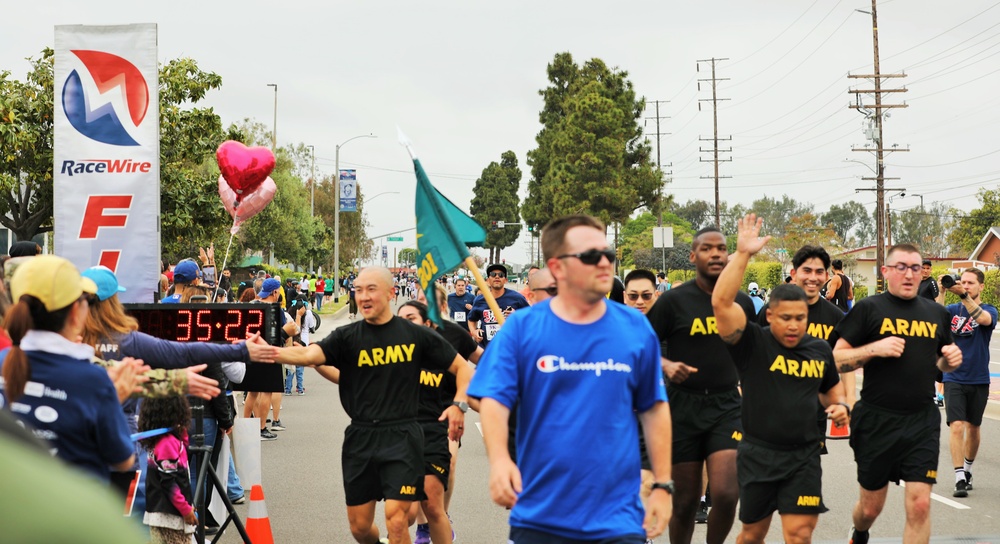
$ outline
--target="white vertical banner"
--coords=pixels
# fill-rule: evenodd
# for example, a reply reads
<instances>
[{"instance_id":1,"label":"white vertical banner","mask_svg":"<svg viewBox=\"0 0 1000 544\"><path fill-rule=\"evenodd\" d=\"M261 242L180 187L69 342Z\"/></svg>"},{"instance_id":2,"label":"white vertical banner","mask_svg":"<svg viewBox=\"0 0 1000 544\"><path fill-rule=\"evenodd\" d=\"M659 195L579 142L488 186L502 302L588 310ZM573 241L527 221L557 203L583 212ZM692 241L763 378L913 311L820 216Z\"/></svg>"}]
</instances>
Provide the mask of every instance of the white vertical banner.
<instances>
[{"instance_id":1,"label":"white vertical banner","mask_svg":"<svg viewBox=\"0 0 1000 544\"><path fill-rule=\"evenodd\" d=\"M123 302L153 302L160 271L159 217L160 213L157 28L154 23L114 26L93 26L71 25L55 26L54 107L54 228L55 252L71 261L81 270L99 264L114 270L120 282L128 290L119 296Z\"/></svg>"}]
</instances>

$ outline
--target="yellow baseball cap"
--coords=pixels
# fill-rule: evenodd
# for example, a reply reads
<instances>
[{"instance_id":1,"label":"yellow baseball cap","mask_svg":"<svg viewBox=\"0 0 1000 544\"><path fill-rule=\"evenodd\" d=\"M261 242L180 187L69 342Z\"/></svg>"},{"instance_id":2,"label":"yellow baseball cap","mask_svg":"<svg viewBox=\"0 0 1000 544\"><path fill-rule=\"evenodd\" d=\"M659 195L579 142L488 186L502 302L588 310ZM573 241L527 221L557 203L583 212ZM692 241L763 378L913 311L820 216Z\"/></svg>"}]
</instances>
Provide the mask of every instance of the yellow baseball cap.
<instances>
[{"instance_id":1,"label":"yellow baseball cap","mask_svg":"<svg viewBox=\"0 0 1000 544\"><path fill-rule=\"evenodd\" d=\"M91 279L82 277L74 265L64 258L52 255L40 255L29 259L16 268L10 283L13 300L16 304L22 295L30 295L40 300L48 311L54 311L71 306L83 293L96 294L97 286Z\"/></svg>"}]
</instances>

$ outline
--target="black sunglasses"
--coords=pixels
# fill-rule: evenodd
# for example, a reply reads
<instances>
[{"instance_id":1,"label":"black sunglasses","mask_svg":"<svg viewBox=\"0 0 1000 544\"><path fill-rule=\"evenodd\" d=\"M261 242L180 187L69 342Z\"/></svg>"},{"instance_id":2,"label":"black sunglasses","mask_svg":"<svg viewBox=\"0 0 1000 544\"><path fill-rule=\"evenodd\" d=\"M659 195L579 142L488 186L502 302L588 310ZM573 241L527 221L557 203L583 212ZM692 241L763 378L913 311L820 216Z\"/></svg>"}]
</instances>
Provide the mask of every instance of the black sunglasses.
<instances>
[{"instance_id":1,"label":"black sunglasses","mask_svg":"<svg viewBox=\"0 0 1000 544\"><path fill-rule=\"evenodd\" d=\"M653 293L645 292L641 293L626 293L626 295L630 301L635 301L641 297L645 301L650 301L653 297Z\"/></svg>"},{"instance_id":2,"label":"black sunglasses","mask_svg":"<svg viewBox=\"0 0 1000 544\"><path fill-rule=\"evenodd\" d=\"M542 291L546 292L549 296L553 297L557 296L558 292L558 286L548 286L550 287L533 288L532 291Z\"/></svg>"},{"instance_id":3,"label":"black sunglasses","mask_svg":"<svg viewBox=\"0 0 1000 544\"><path fill-rule=\"evenodd\" d=\"M496 271L498 272L493 272L488 275L488 277L493 278L506 278L506 274L502 272Z\"/></svg>"},{"instance_id":4,"label":"black sunglasses","mask_svg":"<svg viewBox=\"0 0 1000 544\"><path fill-rule=\"evenodd\" d=\"M572 257L579 259L583 264L590 265L596 265L600 263L602 257L606 257L611 265L616 261L616 254L615 250L609 248L604 250L592 249L583 252L572 254L566 254L556 257L560 259Z\"/></svg>"}]
</instances>

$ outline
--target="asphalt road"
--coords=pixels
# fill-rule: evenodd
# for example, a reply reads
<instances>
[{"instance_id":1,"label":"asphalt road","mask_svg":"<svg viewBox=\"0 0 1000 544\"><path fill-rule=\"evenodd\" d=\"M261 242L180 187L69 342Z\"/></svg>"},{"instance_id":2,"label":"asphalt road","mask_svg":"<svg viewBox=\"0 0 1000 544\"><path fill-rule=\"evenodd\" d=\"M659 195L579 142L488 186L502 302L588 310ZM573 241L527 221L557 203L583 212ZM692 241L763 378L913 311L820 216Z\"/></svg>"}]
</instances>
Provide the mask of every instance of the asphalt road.
<instances>
[{"instance_id":1,"label":"asphalt road","mask_svg":"<svg viewBox=\"0 0 1000 544\"><path fill-rule=\"evenodd\" d=\"M276 441L262 443L263 483L270 523L276 543L354 543L348 528L340 468L341 439L349 421L340 404L337 387L321 378L313 369L306 369L306 396L285 397L280 418L287 428ZM939 479L931 509L933 542L1000 542L1000 452L1000 404L992 404L982 428L983 441L973 469L975 488L967 499L952 499L953 479L946 427L942 427ZM490 502L487 485L488 471L484 447L477 429L478 416L470 410L457 469L457 485L451 508L458 543L506 543L508 512ZM825 503L831 511L821 516L813 538L817 542L845 542L851 526L851 510L858 494L853 454L846 441L830 441L831 453L823 458ZM891 484L886 507L872 530L872 542L900 542L904 524L902 489ZM349 322L345 311L333 316L325 316L317 338L322 338L334 328ZM235 529L228 529L219 542L234 543L241 541ZM769 541L780 541L780 519L775 515ZM696 526L693 542L705 542L705 525ZM376 524L385 529L381 505L376 514ZM235 508L245 520L248 503ZM738 521L728 540L735 543ZM666 535L655 542L667 543ZM996 373L998 364L990 368Z\"/></svg>"}]
</instances>

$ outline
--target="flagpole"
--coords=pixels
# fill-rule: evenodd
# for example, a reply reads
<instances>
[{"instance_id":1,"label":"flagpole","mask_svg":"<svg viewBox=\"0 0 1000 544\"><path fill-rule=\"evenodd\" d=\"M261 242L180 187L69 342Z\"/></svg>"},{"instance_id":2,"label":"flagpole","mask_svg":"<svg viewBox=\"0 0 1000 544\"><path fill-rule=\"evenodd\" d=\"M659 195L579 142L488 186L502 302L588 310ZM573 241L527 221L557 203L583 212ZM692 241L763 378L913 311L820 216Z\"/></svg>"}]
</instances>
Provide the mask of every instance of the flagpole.
<instances>
[{"instance_id":1,"label":"flagpole","mask_svg":"<svg viewBox=\"0 0 1000 544\"><path fill-rule=\"evenodd\" d=\"M494 313L498 325L503 325L505 321L505 317L492 294L489 287L480 273L477 265L473 257L469 256L463 261L473 275L480 290L480 292L484 297L490 310Z\"/></svg>"}]
</instances>

